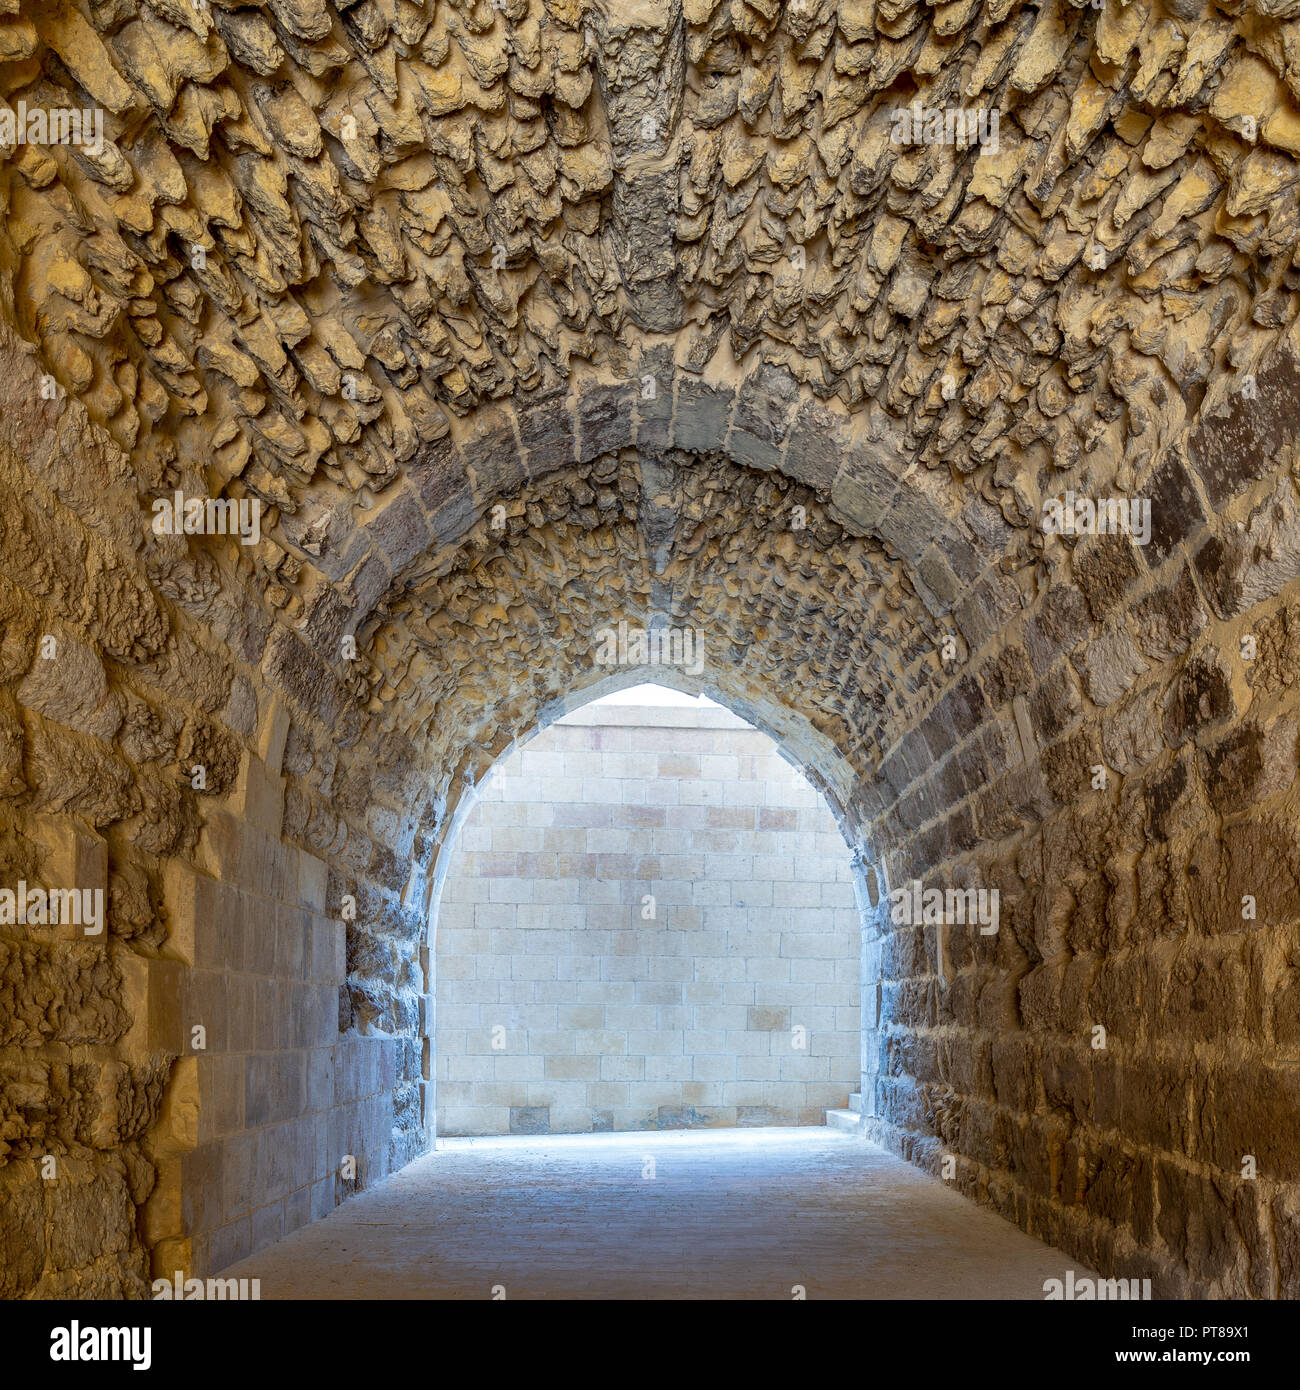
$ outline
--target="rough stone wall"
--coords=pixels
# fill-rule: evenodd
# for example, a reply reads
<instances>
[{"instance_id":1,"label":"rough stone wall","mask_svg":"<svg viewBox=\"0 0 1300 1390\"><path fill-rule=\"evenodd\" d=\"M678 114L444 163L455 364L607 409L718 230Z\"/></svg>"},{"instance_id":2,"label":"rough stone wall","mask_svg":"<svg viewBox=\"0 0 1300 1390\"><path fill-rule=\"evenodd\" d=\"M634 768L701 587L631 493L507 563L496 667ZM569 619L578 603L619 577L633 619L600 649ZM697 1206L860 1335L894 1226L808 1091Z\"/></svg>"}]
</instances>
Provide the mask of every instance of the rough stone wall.
<instances>
[{"instance_id":1,"label":"rough stone wall","mask_svg":"<svg viewBox=\"0 0 1300 1390\"><path fill-rule=\"evenodd\" d=\"M4 799L0 814L0 889L102 892L106 911L101 929L31 920L0 922L0 1251L4 1297L146 1296L150 1278L218 1267L330 1208L350 1191L388 1171L392 1141L393 1042L339 1039L339 994L345 975L342 926L325 917L326 864L282 841L283 779L278 767L291 721L255 669L271 623L222 570L231 553L153 534L125 457L73 401L42 401L39 369L7 330L0 330L5 367L0 387L0 601L3 605ZM346 1154L357 1158L355 1177L341 1175Z\"/></svg>"},{"instance_id":2,"label":"rough stone wall","mask_svg":"<svg viewBox=\"0 0 1300 1390\"><path fill-rule=\"evenodd\" d=\"M796 750L886 888L913 876L1001 885L1008 909L996 940L880 928L874 1131L924 1163L956 1153L963 1189L1106 1271L1154 1272L1163 1290L1294 1293L1299 1264L1291 973L1296 506L1298 5L1294 1L816 0L385 4L282 0L260 7L1 0L0 93L7 107L102 109L104 148L5 143L0 169L0 313L40 358L3 333L4 538L3 817L10 877L105 877L115 922L102 942L45 940L6 927L3 1143L13 1290L139 1292L148 1261L196 1258L180 1165L207 1105L187 1080L174 1001L192 965L165 873L202 865L212 809L251 826L236 871L256 900L335 917L351 898L338 1028L393 1061L357 1070L377 1091L369 1171L404 1162L426 1142L427 898L462 798L496 757L596 681L591 638L608 621L666 618L705 635L708 688ZM148 534L148 502L177 488L267 504L258 546ZM1151 501L1151 544L1044 534L1041 504L1065 492ZM998 110L999 146L891 145L892 111L910 100ZM279 834L256 829L257 763L285 782ZM65 1157L64 1187L37 1186L37 1156ZM298 886L308 860L328 866L323 898ZM67 661L42 667L34 639L49 630ZM279 1200L320 1181L304 1161ZM181 775L197 762L214 774L201 795Z\"/></svg>"},{"instance_id":3,"label":"rough stone wall","mask_svg":"<svg viewBox=\"0 0 1300 1390\"><path fill-rule=\"evenodd\" d=\"M828 809L767 738L725 710L597 704L570 714L498 764L463 827L435 912L438 1134L556 1133L720 1125L822 1124L827 1107L844 1107L860 1079L859 955L862 931L846 846Z\"/></svg>"},{"instance_id":4,"label":"rough stone wall","mask_svg":"<svg viewBox=\"0 0 1300 1390\"><path fill-rule=\"evenodd\" d=\"M996 884L1003 894L1002 930L993 942L954 928L941 946L932 929L892 926L882 909L870 966L882 979L873 1133L937 1169L941 1154L957 1154L960 1187L1096 1267L1152 1276L1160 1296L1296 1297L1300 1094L1296 1081L1297 970L1296 633L1300 542L1295 443L1257 411L1241 404L1202 417L1172 456L1181 484L1156 496L1164 542L1141 551L1121 537L1079 542L1071 555L1071 584L1055 584L1032 611L1010 625L954 688L953 723L929 716L901 738L881 768L884 783L902 794L874 825L894 885L917 875Z\"/></svg>"}]
</instances>

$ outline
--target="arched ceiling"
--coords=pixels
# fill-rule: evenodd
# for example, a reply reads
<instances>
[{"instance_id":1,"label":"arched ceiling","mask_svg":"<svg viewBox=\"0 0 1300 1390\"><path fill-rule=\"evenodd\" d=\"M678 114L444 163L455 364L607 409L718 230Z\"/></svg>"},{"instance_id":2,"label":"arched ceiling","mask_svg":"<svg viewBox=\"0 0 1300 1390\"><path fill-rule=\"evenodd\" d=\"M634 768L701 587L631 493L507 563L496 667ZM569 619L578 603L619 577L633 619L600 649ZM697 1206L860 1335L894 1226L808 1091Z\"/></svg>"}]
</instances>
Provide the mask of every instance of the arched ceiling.
<instances>
[{"instance_id":1,"label":"arched ceiling","mask_svg":"<svg viewBox=\"0 0 1300 1390\"><path fill-rule=\"evenodd\" d=\"M571 604L698 621L718 647L734 698L751 698L760 677L869 774L886 776L901 713L961 722L964 677L935 654L945 635L975 654L1065 574L1085 586L1084 558L1032 526L1042 498L1064 490L1152 494L1158 506L1151 566L1206 518L1201 491L1183 473L1184 428L1210 504L1255 476L1293 378L1267 353L1295 319L1300 218L1300 0L899 4L896 0L496 0L490 3L120 0L49 5L7 0L0 6L0 94L11 109L95 106L104 112L104 147L10 145L0 168L0 302L57 380L128 453L141 512L170 489L259 495L270 507L260 545L222 560L228 589L277 614L261 668L343 744L367 741L336 809L370 815L361 779L387 777L395 789L429 763L416 744L487 729L456 684L499 702L554 699L548 643L572 685L582 650ZM910 102L997 111L997 146L894 145L894 111ZM165 593L201 614L212 590L209 553L175 547L150 572ZM777 516L793 488L818 519L802 537ZM1228 398L1258 372L1260 402L1243 422ZM504 613L519 629L509 655L489 650ZM511 517L504 538L484 529L496 504ZM345 634L359 640L355 664L335 647Z\"/></svg>"},{"instance_id":2,"label":"arched ceiling","mask_svg":"<svg viewBox=\"0 0 1300 1390\"><path fill-rule=\"evenodd\" d=\"M1293 1006L1295 666L1300 540L1294 417L1300 381L1300 0L0 0L0 781L0 853L16 882L93 852L136 1003L143 955L184 949L190 879L239 883L243 917L329 912L354 895L338 1030L387 1035L395 1161L422 1146L423 917L430 867L465 792L503 748L605 676L592 651L602 627L661 622L699 632L706 685L799 749L856 840L879 852L883 880L995 884L1003 912L997 937L881 938L879 1117L908 1156L962 1153L965 1186L1101 1270L1147 1243L1156 1206L1175 1269L1196 1265L1181 1218L1251 1150L1264 1155L1238 1222L1264 1281L1201 1262L1212 1291L1280 1288L1272 1232L1293 1219L1294 1152L1260 1149L1265 1112L1294 1133ZM151 502L174 491L265 501L259 542L151 532ZM1064 492L1151 502L1151 544L1044 534L1039 508ZM996 144L893 144L894 113L909 104L997 113ZM36 1036L53 1036L77 973L14 956ZM72 108L103 114L102 148L16 139L13 116ZM1171 1065L1219 1133L1162 1130ZM120 1096L117 1005L85 1044ZM1249 1086L1265 1099L1242 1124L1227 1123ZM1108 1057L1088 1043L1099 1018L1119 1043ZM154 1062L135 1083L161 1094Z\"/></svg>"},{"instance_id":3,"label":"arched ceiling","mask_svg":"<svg viewBox=\"0 0 1300 1390\"><path fill-rule=\"evenodd\" d=\"M776 474L741 468L723 457L674 451L649 464L630 450L556 473L509 496L432 564L421 556L399 599L386 606L367 645L376 655L366 681L414 744L431 739L447 760L466 747L498 753L556 699L606 678L604 631L664 626L691 633L684 663L729 701L755 712L764 724L786 732L795 711L843 758L833 796L845 808L862 795L855 783L873 778L889 728L913 701L931 695L943 676L938 627L880 544L845 532L806 489Z\"/></svg>"},{"instance_id":4,"label":"arched ceiling","mask_svg":"<svg viewBox=\"0 0 1300 1390\"><path fill-rule=\"evenodd\" d=\"M1072 2L779 0L532 0L213 3L117 0L49 5L9 0L0 19L1 93L11 107L98 105L105 113L104 149L13 147L0 175L0 290L25 335L40 339L54 374L136 456L146 490L202 464L208 484L250 488L291 512L307 491L363 505L453 421L486 402L562 385L580 359L620 374L645 336L672 334L679 361L700 370L720 353L783 364L814 393L887 412L906 458L965 473L996 464L990 487L1023 511L1041 466L1071 467L1092 450L1140 471L1224 358L1248 364L1266 334L1294 317L1300 138L1300 5L1294 0ZM910 100L1000 111L997 150L891 145L892 112ZM271 541L258 566L274 587L277 547Z\"/></svg>"}]
</instances>

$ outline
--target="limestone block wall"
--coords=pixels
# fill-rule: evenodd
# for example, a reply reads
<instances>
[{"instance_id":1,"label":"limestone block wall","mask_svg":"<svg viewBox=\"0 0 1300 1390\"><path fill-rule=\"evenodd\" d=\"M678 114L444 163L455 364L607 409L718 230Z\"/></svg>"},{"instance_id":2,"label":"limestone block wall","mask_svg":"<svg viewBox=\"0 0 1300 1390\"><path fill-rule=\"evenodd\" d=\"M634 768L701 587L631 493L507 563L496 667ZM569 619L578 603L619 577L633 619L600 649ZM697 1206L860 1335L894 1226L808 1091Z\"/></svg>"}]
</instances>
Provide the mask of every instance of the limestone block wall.
<instances>
[{"instance_id":1,"label":"limestone block wall","mask_svg":"<svg viewBox=\"0 0 1300 1390\"><path fill-rule=\"evenodd\" d=\"M346 979L345 925L325 913L327 878L324 862L279 840L283 780L254 761L242 805L209 816L197 873L174 866L169 887L192 927L178 945L186 954L183 1030L201 1026L207 1034L201 1051L182 1033L178 1085L192 1087L198 1099L195 1145L179 1162L184 1223L197 1265L216 1271L328 1212L346 1195L389 1174L395 1041L339 1035L339 992Z\"/></svg>"},{"instance_id":2,"label":"limestone block wall","mask_svg":"<svg viewBox=\"0 0 1300 1390\"><path fill-rule=\"evenodd\" d=\"M829 808L768 738L725 709L594 704L572 713L502 760L463 825L436 911L437 1132L448 1135L592 1131L709 1125L821 1124L827 1107L843 1107L860 1074L859 948L861 935L847 848Z\"/></svg>"}]
</instances>

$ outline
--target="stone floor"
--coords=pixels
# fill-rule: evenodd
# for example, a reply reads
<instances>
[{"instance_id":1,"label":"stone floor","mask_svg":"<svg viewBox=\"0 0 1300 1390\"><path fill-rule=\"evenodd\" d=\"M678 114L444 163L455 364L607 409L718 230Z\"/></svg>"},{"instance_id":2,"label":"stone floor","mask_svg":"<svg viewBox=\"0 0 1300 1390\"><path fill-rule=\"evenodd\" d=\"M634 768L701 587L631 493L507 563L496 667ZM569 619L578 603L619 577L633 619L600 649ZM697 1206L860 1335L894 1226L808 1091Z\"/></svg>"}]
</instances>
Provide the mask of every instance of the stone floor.
<instances>
[{"instance_id":1,"label":"stone floor","mask_svg":"<svg viewBox=\"0 0 1300 1390\"><path fill-rule=\"evenodd\" d=\"M809 1298L1041 1299L1043 1280L1086 1269L874 1145L825 1128L774 1128L448 1140L377 1188L225 1272L260 1279L263 1299L480 1299L503 1285L506 1298L791 1299L801 1285Z\"/></svg>"}]
</instances>

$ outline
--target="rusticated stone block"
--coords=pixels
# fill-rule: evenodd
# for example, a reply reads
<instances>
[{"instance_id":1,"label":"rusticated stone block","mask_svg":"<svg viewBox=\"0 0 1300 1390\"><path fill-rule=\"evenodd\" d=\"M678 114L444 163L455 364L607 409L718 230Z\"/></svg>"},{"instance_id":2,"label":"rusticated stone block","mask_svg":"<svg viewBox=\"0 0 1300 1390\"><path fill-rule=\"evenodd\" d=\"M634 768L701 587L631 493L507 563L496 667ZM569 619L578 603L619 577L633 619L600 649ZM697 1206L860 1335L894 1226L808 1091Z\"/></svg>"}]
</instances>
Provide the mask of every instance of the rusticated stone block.
<instances>
[{"instance_id":1,"label":"rusticated stone block","mask_svg":"<svg viewBox=\"0 0 1300 1390\"><path fill-rule=\"evenodd\" d=\"M0 1189L4 1197L5 1220L0 1228L0 1243L5 1257L0 1263L0 1291L7 1300L29 1296L38 1283L45 1267L47 1246L44 1181L34 1160L10 1160L0 1166Z\"/></svg>"},{"instance_id":2,"label":"rusticated stone block","mask_svg":"<svg viewBox=\"0 0 1300 1390\"><path fill-rule=\"evenodd\" d=\"M1123 624L1114 624L1103 631L1098 639L1088 644L1074 659L1074 664L1080 675L1086 694L1095 705L1103 708L1112 704L1126 693L1148 667Z\"/></svg>"},{"instance_id":3,"label":"rusticated stone block","mask_svg":"<svg viewBox=\"0 0 1300 1390\"><path fill-rule=\"evenodd\" d=\"M1158 1210L1157 1225L1160 1235L1182 1265L1208 1281L1243 1277L1247 1254L1234 1218L1232 1184L1217 1182L1189 1171L1176 1163L1161 1160L1157 1163L1156 1182Z\"/></svg>"},{"instance_id":4,"label":"rusticated stone block","mask_svg":"<svg viewBox=\"0 0 1300 1390\"><path fill-rule=\"evenodd\" d=\"M1218 512L1253 482L1273 471L1294 427L1294 403L1300 391L1300 371L1295 356L1284 347L1255 373L1255 392L1231 391L1215 412L1202 412L1187 439L1188 459L1203 481L1211 504Z\"/></svg>"},{"instance_id":5,"label":"rusticated stone block","mask_svg":"<svg viewBox=\"0 0 1300 1390\"><path fill-rule=\"evenodd\" d=\"M783 465L785 471L819 493L827 493L846 459L851 435L847 417L837 414L819 403L805 401L799 405L790 424Z\"/></svg>"},{"instance_id":6,"label":"rusticated stone block","mask_svg":"<svg viewBox=\"0 0 1300 1390\"><path fill-rule=\"evenodd\" d=\"M459 449L449 436L439 440L423 444L407 466L407 474L429 514L435 516L464 490L465 462Z\"/></svg>"},{"instance_id":7,"label":"rusticated stone block","mask_svg":"<svg viewBox=\"0 0 1300 1390\"><path fill-rule=\"evenodd\" d=\"M1035 734L1040 741L1050 741L1075 723L1083 710L1083 703L1077 679L1069 665L1063 662L1043 679L1027 704L1027 710Z\"/></svg>"},{"instance_id":8,"label":"rusticated stone block","mask_svg":"<svg viewBox=\"0 0 1300 1390\"><path fill-rule=\"evenodd\" d=\"M930 498L912 488L908 482L901 482L885 513L872 529L878 531L882 538L896 547L901 554L913 561L917 560L935 538L941 536L944 547L955 552L966 544L957 532L949 533L949 524L943 510Z\"/></svg>"},{"instance_id":9,"label":"rusticated stone block","mask_svg":"<svg viewBox=\"0 0 1300 1390\"><path fill-rule=\"evenodd\" d=\"M23 945L0 941L0 981L5 1007L0 1013L0 1037L6 1045L32 1046L51 1041L72 1044L117 1042L125 1036L130 1021L123 1004L121 972L100 946L57 942ZM51 1011L49 1002L58 999L60 1007Z\"/></svg>"},{"instance_id":10,"label":"rusticated stone block","mask_svg":"<svg viewBox=\"0 0 1300 1390\"><path fill-rule=\"evenodd\" d=\"M521 446L524 450L527 472L530 479L536 479L574 462L578 456L575 438L572 402L566 394L556 393L548 397L522 401L517 408L516 417Z\"/></svg>"},{"instance_id":11,"label":"rusticated stone block","mask_svg":"<svg viewBox=\"0 0 1300 1390\"><path fill-rule=\"evenodd\" d=\"M1070 588L1052 588L1047 594L1033 617L1026 623L1024 639L1026 649L1035 672L1041 675L1062 652L1070 653L1087 637L1090 627L1086 603L1078 590Z\"/></svg>"},{"instance_id":12,"label":"rusticated stone block","mask_svg":"<svg viewBox=\"0 0 1300 1390\"><path fill-rule=\"evenodd\" d=\"M643 457L654 458L673 444L672 422L675 403L677 371L671 344L661 344L642 349L635 361L634 372L636 395L634 406L637 448Z\"/></svg>"},{"instance_id":13,"label":"rusticated stone block","mask_svg":"<svg viewBox=\"0 0 1300 1390\"><path fill-rule=\"evenodd\" d=\"M712 385L687 375L680 375L676 382L673 443L677 448L703 452L721 450L724 446L735 397L735 387Z\"/></svg>"},{"instance_id":14,"label":"rusticated stone block","mask_svg":"<svg viewBox=\"0 0 1300 1390\"><path fill-rule=\"evenodd\" d=\"M1300 1106L1300 1089L1292 1068L1253 1067L1245 1071L1238 1066L1212 1066L1206 1081L1206 1102L1196 1110L1193 1156L1226 1173L1240 1175L1246 1155L1254 1156L1260 1176L1293 1183L1300 1171L1300 1159L1287 1138Z\"/></svg>"},{"instance_id":15,"label":"rusticated stone block","mask_svg":"<svg viewBox=\"0 0 1300 1390\"><path fill-rule=\"evenodd\" d=\"M1024 648L1015 645L1006 647L989 660L979 673L988 704L994 709L1000 708L1015 696L1029 694L1033 684L1033 675Z\"/></svg>"},{"instance_id":16,"label":"rusticated stone block","mask_svg":"<svg viewBox=\"0 0 1300 1390\"><path fill-rule=\"evenodd\" d=\"M629 381L605 384L592 383L583 385L576 400L575 411L578 432L577 457L586 460L630 446L633 440L635 403L638 396L635 383Z\"/></svg>"},{"instance_id":17,"label":"rusticated stone block","mask_svg":"<svg viewBox=\"0 0 1300 1390\"><path fill-rule=\"evenodd\" d=\"M1093 542L1080 543L1073 554L1072 571L1075 582L1084 596L1093 620L1103 622L1122 600L1126 592L1143 572L1136 558L1134 544L1124 535L1099 537Z\"/></svg>"},{"instance_id":18,"label":"rusticated stone block","mask_svg":"<svg viewBox=\"0 0 1300 1390\"><path fill-rule=\"evenodd\" d=\"M1296 778L1297 726L1295 719L1278 717L1262 727L1254 723L1243 724L1216 746L1206 749L1202 755L1203 776L1210 802L1218 814L1224 815L1243 810L1253 802L1286 790Z\"/></svg>"},{"instance_id":19,"label":"rusticated stone block","mask_svg":"<svg viewBox=\"0 0 1300 1390\"><path fill-rule=\"evenodd\" d=\"M109 691L103 665L93 649L69 635L58 634L52 656L38 656L16 693L19 703L57 722L107 740L111 739L122 722L123 710L121 697Z\"/></svg>"},{"instance_id":20,"label":"rusticated stone block","mask_svg":"<svg viewBox=\"0 0 1300 1390\"><path fill-rule=\"evenodd\" d=\"M947 558L947 549L932 546L920 558L914 583L930 611L937 616L948 611L963 591L962 584L952 569Z\"/></svg>"},{"instance_id":21,"label":"rusticated stone block","mask_svg":"<svg viewBox=\"0 0 1300 1390\"><path fill-rule=\"evenodd\" d=\"M1135 622L1137 643L1147 657L1154 660L1166 660L1185 651L1197 634L1207 625L1207 615L1198 595L1189 569L1183 568L1175 582L1167 588L1159 589L1134 605L1132 612Z\"/></svg>"},{"instance_id":22,"label":"rusticated stone block","mask_svg":"<svg viewBox=\"0 0 1300 1390\"><path fill-rule=\"evenodd\" d=\"M780 467L783 450L799 395L798 384L787 371L763 362L755 373L737 386L735 407L727 440L727 451L737 462L750 467L769 469Z\"/></svg>"},{"instance_id":23,"label":"rusticated stone block","mask_svg":"<svg viewBox=\"0 0 1300 1390\"><path fill-rule=\"evenodd\" d=\"M473 428L459 440L459 451L465 461L475 499L480 505L490 503L519 486L524 480L526 473L513 423L513 415L502 411L492 411L478 417Z\"/></svg>"},{"instance_id":24,"label":"rusticated stone block","mask_svg":"<svg viewBox=\"0 0 1300 1390\"><path fill-rule=\"evenodd\" d=\"M267 678L288 695L306 712L328 727L336 723L346 698L338 682L321 659L287 629L278 628L273 634L268 647L264 668Z\"/></svg>"},{"instance_id":25,"label":"rusticated stone block","mask_svg":"<svg viewBox=\"0 0 1300 1390\"><path fill-rule=\"evenodd\" d=\"M63 1174L54 1180L58 1188L45 1187L50 1221L48 1255L54 1269L75 1270L129 1249L134 1242L133 1207L129 1187L121 1165L110 1160L91 1163L68 1158L62 1161Z\"/></svg>"},{"instance_id":26,"label":"rusticated stone block","mask_svg":"<svg viewBox=\"0 0 1300 1390\"><path fill-rule=\"evenodd\" d=\"M1161 730L1162 718L1157 704L1158 690L1147 689L1137 691L1108 710L1102 724L1102 749L1106 766L1123 775L1135 772L1164 750L1165 745Z\"/></svg>"},{"instance_id":27,"label":"rusticated stone block","mask_svg":"<svg viewBox=\"0 0 1300 1390\"><path fill-rule=\"evenodd\" d=\"M1206 523L1206 514L1190 475L1178 455L1172 451L1145 482L1142 491L1151 508L1151 533L1149 543L1143 554L1148 564L1154 566L1164 560L1173 549L1198 533Z\"/></svg>"},{"instance_id":28,"label":"rusticated stone block","mask_svg":"<svg viewBox=\"0 0 1300 1390\"><path fill-rule=\"evenodd\" d=\"M363 528L373 547L383 554L390 572L395 574L425 552L430 542L430 533L418 500L414 492L404 489L391 489L380 501L380 505L368 515Z\"/></svg>"},{"instance_id":29,"label":"rusticated stone block","mask_svg":"<svg viewBox=\"0 0 1300 1390\"><path fill-rule=\"evenodd\" d=\"M1176 748L1193 739L1199 739L1209 728L1230 718L1236 713L1236 705L1231 688L1231 673L1224 659L1212 648L1191 658L1179 673L1166 702L1164 732L1169 743Z\"/></svg>"},{"instance_id":30,"label":"rusticated stone block","mask_svg":"<svg viewBox=\"0 0 1300 1390\"><path fill-rule=\"evenodd\" d=\"M1300 513L1297 509L1294 485L1284 478L1276 491L1253 511L1243 529L1224 536L1211 536L1196 552L1194 562L1203 588L1215 612L1222 618L1232 618L1273 596L1300 575Z\"/></svg>"}]
</instances>

